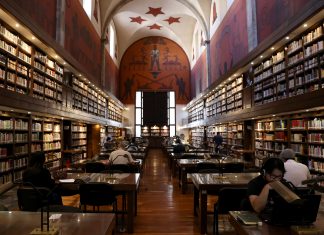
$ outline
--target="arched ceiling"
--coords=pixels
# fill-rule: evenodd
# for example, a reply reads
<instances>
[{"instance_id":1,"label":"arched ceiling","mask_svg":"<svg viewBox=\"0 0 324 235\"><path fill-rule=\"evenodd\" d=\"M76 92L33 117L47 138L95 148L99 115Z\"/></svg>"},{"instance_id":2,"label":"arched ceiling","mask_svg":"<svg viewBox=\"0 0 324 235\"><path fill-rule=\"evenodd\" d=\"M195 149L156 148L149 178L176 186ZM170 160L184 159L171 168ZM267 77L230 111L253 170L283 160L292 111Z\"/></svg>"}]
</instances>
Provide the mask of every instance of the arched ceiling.
<instances>
[{"instance_id":1,"label":"arched ceiling","mask_svg":"<svg viewBox=\"0 0 324 235\"><path fill-rule=\"evenodd\" d=\"M161 36L172 40L179 44L184 50L189 58L191 59L193 34L196 24L199 24L202 29L206 39L209 39L209 25L211 0L100 0L100 6L103 37L104 39L105 31L112 20L114 23L117 35L118 51L119 55L118 58L121 58L127 48L136 41L144 37L151 36Z\"/></svg>"}]
</instances>

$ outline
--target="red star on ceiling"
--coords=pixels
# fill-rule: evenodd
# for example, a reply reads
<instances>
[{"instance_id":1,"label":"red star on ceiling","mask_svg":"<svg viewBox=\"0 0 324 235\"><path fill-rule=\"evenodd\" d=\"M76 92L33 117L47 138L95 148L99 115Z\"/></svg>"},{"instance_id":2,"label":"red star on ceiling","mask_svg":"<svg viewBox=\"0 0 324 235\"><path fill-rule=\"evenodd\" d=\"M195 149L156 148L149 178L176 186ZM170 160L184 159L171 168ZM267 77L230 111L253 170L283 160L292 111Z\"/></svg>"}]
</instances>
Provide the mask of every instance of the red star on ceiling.
<instances>
[{"instance_id":1,"label":"red star on ceiling","mask_svg":"<svg viewBox=\"0 0 324 235\"><path fill-rule=\"evenodd\" d=\"M163 20L166 21L169 23L170 26L172 23L180 23L179 19L181 18L179 17L175 17L177 18L172 17L168 17L170 18Z\"/></svg>"},{"instance_id":2,"label":"red star on ceiling","mask_svg":"<svg viewBox=\"0 0 324 235\"><path fill-rule=\"evenodd\" d=\"M166 14L160 10L163 9L161 7L157 8L155 8L149 7L149 11L145 13L147 14L151 14L155 17L160 14Z\"/></svg>"},{"instance_id":3,"label":"red star on ceiling","mask_svg":"<svg viewBox=\"0 0 324 235\"><path fill-rule=\"evenodd\" d=\"M150 30L151 30L155 29L160 30L162 26L156 25L158 24L154 24L149 26L148 26Z\"/></svg>"},{"instance_id":4,"label":"red star on ceiling","mask_svg":"<svg viewBox=\"0 0 324 235\"><path fill-rule=\"evenodd\" d=\"M140 24L144 21L147 21L144 19L140 17L142 16L137 16L139 17L130 17L131 21L131 22L135 22L139 24Z\"/></svg>"}]
</instances>

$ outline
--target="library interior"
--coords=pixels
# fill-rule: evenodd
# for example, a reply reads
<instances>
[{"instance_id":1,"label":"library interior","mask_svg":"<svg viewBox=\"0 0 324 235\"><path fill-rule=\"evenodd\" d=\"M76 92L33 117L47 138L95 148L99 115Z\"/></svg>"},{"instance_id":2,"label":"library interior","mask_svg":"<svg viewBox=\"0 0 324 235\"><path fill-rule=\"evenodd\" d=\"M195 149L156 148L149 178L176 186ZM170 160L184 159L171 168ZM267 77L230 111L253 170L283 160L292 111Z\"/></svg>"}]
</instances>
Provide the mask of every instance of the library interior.
<instances>
[{"instance_id":1,"label":"library interior","mask_svg":"<svg viewBox=\"0 0 324 235\"><path fill-rule=\"evenodd\" d=\"M324 94L324 0L63 0L0 0L0 235L23 234L122 234L131 233L135 235L226 234L250 235L263 234L324 234Z\"/></svg>"}]
</instances>

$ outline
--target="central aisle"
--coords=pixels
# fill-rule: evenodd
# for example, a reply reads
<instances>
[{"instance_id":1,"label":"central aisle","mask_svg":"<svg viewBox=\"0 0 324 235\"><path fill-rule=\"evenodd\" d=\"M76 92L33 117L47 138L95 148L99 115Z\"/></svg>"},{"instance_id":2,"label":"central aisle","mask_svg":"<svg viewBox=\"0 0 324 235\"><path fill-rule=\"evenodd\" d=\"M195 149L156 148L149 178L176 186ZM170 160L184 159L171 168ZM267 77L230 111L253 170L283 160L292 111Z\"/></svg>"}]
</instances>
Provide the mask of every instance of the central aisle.
<instances>
[{"instance_id":1,"label":"central aisle","mask_svg":"<svg viewBox=\"0 0 324 235\"><path fill-rule=\"evenodd\" d=\"M168 159L161 149L150 149L148 153L142 175L138 197L138 213L135 220L135 234L187 234L200 234L193 214L193 191L189 192L186 194L182 194L180 189L178 186L178 179L172 176L168 166Z\"/></svg>"}]
</instances>

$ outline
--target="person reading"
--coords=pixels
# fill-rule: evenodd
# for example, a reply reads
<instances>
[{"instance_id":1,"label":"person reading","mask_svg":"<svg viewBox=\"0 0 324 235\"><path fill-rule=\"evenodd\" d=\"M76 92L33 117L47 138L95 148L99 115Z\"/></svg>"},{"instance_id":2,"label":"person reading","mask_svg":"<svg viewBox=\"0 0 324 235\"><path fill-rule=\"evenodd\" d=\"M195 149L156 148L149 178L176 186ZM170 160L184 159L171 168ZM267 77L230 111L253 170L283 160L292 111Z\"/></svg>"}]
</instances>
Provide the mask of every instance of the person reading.
<instances>
[{"instance_id":1,"label":"person reading","mask_svg":"<svg viewBox=\"0 0 324 235\"><path fill-rule=\"evenodd\" d=\"M62 205L62 200L60 194L56 188L55 180L51 178L51 174L48 169L47 170L44 166L45 160L45 154L42 152L37 152L30 155L27 169L23 172L22 177L23 184L24 183L31 183L33 186L38 187L43 187L47 188L52 192L49 199L49 203L51 204L55 204Z\"/></svg>"},{"instance_id":2,"label":"person reading","mask_svg":"<svg viewBox=\"0 0 324 235\"><path fill-rule=\"evenodd\" d=\"M110 153L109 159L109 163L112 164L134 164L135 162L131 155L128 151L126 151L122 143L120 141L118 144L118 148L114 151Z\"/></svg>"}]
</instances>

